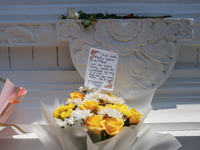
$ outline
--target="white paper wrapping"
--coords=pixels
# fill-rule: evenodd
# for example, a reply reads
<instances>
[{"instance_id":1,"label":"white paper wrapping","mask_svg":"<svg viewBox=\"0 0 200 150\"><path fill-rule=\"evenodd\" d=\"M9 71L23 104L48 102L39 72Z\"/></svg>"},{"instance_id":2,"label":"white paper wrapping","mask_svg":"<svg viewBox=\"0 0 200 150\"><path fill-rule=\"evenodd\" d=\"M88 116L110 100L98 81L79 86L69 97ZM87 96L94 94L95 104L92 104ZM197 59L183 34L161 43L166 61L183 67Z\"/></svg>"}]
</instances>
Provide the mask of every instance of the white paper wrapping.
<instances>
[{"instance_id":1,"label":"white paper wrapping","mask_svg":"<svg viewBox=\"0 0 200 150\"><path fill-rule=\"evenodd\" d=\"M41 109L43 117L47 124L48 125L40 125L32 129L36 134L45 147L49 150L106 150L175 150L182 146L181 145L176 138L169 134L161 134L154 130L149 126L141 126L144 120L148 114L151 109L151 106L147 107L139 124L135 126L123 127L121 131L115 136L107 140L96 143L93 143L91 139L87 133L82 127L78 127L60 128L56 123L50 112L46 106L43 106Z\"/></svg>"}]
</instances>

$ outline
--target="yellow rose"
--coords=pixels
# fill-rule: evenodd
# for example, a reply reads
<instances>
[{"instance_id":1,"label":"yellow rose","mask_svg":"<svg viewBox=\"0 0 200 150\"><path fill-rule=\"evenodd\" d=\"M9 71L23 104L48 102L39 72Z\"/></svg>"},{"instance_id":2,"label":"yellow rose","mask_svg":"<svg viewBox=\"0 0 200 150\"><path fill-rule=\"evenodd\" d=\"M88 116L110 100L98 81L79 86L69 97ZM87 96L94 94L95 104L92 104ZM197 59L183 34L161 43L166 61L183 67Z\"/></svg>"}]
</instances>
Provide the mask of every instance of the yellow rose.
<instances>
[{"instance_id":1,"label":"yellow rose","mask_svg":"<svg viewBox=\"0 0 200 150\"><path fill-rule=\"evenodd\" d=\"M101 111L99 110L103 109L109 108L109 105L103 106L99 105L97 108L97 111Z\"/></svg>"},{"instance_id":2,"label":"yellow rose","mask_svg":"<svg viewBox=\"0 0 200 150\"><path fill-rule=\"evenodd\" d=\"M87 109L91 111L91 112L97 108L98 106L98 102L96 101L86 101L81 105L80 106L80 107L82 110Z\"/></svg>"},{"instance_id":3,"label":"yellow rose","mask_svg":"<svg viewBox=\"0 0 200 150\"><path fill-rule=\"evenodd\" d=\"M90 116L86 118L85 123L87 126L89 131L92 132L94 133L92 134L95 134L100 135L100 131L103 129L101 123L103 119L104 118L100 115L92 115L94 116Z\"/></svg>"},{"instance_id":4,"label":"yellow rose","mask_svg":"<svg viewBox=\"0 0 200 150\"><path fill-rule=\"evenodd\" d=\"M138 124L142 116L142 114L141 114L133 108L130 110L131 115L129 117L129 123L134 124Z\"/></svg>"},{"instance_id":5,"label":"yellow rose","mask_svg":"<svg viewBox=\"0 0 200 150\"><path fill-rule=\"evenodd\" d=\"M94 116L90 116L86 118L85 123L87 126L98 127L102 127L101 124L101 123L103 119L102 115L92 115Z\"/></svg>"},{"instance_id":6,"label":"yellow rose","mask_svg":"<svg viewBox=\"0 0 200 150\"><path fill-rule=\"evenodd\" d=\"M86 118L85 123L87 125L88 129L88 133L91 138L93 142L99 142L101 139L101 135L100 133L103 129L101 125L101 123L103 119L104 118L100 115L92 115L94 116L90 116Z\"/></svg>"},{"instance_id":7,"label":"yellow rose","mask_svg":"<svg viewBox=\"0 0 200 150\"><path fill-rule=\"evenodd\" d=\"M113 109L117 109L119 111L124 115L128 117L132 114L130 114L129 106L122 104L112 104L114 105L109 105L109 108Z\"/></svg>"},{"instance_id":8,"label":"yellow rose","mask_svg":"<svg viewBox=\"0 0 200 150\"><path fill-rule=\"evenodd\" d=\"M124 123L122 119L116 118L107 118L101 122L101 124L105 130L107 134L111 135L112 136L116 135L122 128L124 125Z\"/></svg>"},{"instance_id":9,"label":"yellow rose","mask_svg":"<svg viewBox=\"0 0 200 150\"><path fill-rule=\"evenodd\" d=\"M79 98L83 100L84 96L84 95L79 92L75 92L70 94L71 99L75 99ZM69 100L68 98L67 100Z\"/></svg>"}]
</instances>

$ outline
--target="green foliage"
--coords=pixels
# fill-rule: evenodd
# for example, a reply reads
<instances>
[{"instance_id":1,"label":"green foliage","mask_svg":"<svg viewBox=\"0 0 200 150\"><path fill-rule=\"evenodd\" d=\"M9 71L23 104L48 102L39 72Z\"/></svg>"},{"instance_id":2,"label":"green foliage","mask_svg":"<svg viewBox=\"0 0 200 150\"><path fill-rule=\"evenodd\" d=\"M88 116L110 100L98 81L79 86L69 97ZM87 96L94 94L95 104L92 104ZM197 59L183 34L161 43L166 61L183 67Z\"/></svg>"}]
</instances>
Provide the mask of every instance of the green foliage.
<instances>
[{"instance_id":1,"label":"green foliage","mask_svg":"<svg viewBox=\"0 0 200 150\"><path fill-rule=\"evenodd\" d=\"M109 139L111 137L113 136L111 136L108 134L107 134L105 130L104 130L100 132L101 134L101 141Z\"/></svg>"},{"instance_id":2,"label":"green foliage","mask_svg":"<svg viewBox=\"0 0 200 150\"><path fill-rule=\"evenodd\" d=\"M150 19L148 18L155 19L160 19L172 17L171 15L157 16L140 16L132 14L124 16L119 16L115 14L108 14L107 11L105 15L101 13L93 14L88 14L84 13L82 10L78 12L80 16L79 15L79 19L82 19L82 25L86 28L92 24L90 23L97 22L98 19ZM58 18L63 19L67 19L67 17L63 15L62 15Z\"/></svg>"}]
</instances>

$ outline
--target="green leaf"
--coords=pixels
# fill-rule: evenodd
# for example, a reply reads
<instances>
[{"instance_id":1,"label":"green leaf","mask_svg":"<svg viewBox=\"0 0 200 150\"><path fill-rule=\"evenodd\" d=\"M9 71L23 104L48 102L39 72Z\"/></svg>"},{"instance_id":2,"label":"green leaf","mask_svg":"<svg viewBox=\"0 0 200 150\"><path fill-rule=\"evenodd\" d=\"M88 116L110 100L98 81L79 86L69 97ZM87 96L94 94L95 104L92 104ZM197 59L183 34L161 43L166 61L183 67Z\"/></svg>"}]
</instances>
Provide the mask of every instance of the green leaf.
<instances>
[{"instance_id":1,"label":"green leaf","mask_svg":"<svg viewBox=\"0 0 200 150\"><path fill-rule=\"evenodd\" d=\"M105 19L108 19L109 18L109 14L107 13L106 12Z\"/></svg>"},{"instance_id":2,"label":"green leaf","mask_svg":"<svg viewBox=\"0 0 200 150\"><path fill-rule=\"evenodd\" d=\"M101 134L101 139L102 141L108 139L112 137L111 135L107 134L105 130L104 130L100 132Z\"/></svg>"},{"instance_id":3,"label":"green leaf","mask_svg":"<svg viewBox=\"0 0 200 150\"><path fill-rule=\"evenodd\" d=\"M76 106L72 109L74 110L79 106L74 105Z\"/></svg>"},{"instance_id":4,"label":"green leaf","mask_svg":"<svg viewBox=\"0 0 200 150\"><path fill-rule=\"evenodd\" d=\"M128 126L128 127L134 124L129 123L129 120L127 120L123 123L125 123L124 126Z\"/></svg>"},{"instance_id":5,"label":"green leaf","mask_svg":"<svg viewBox=\"0 0 200 150\"><path fill-rule=\"evenodd\" d=\"M90 113L92 113L96 114L97 112L97 108L96 108Z\"/></svg>"},{"instance_id":6,"label":"green leaf","mask_svg":"<svg viewBox=\"0 0 200 150\"><path fill-rule=\"evenodd\" d=\"M106 11L105 15L101 13L94 14L90 14L84 13L82 10L77 12L80 14L79 19L82 19L82 25L86 28L90 25L91 25L92 22L97 22L98 20L96 19L124 19L123 16L119 16L115 14L108 14ZM161 19L165 18L172 17L171 15L157 16L139 16L135 15L137 16L134 15L132 18L137 19L144 19L148 18L157 19ZM67 17L63 15L62 15L58 18L61 19L67 19Z\"/></svg>"},{"instance_id":7,"label":"green leaf","mask_svg":"<svg viewBox=\"0 0 200 150\"><path fill-rule=\"evenodd\" d=\"M101 19L105 16L101 13L97 13L99 14L96 14L97 19Z\"/></svg>"},{"instance_id":8,"label":"green leaf","mask_svg":"<svg viewBox=\"0 0 200 150\"><path fill-rule=\"evenodd\" d=\"M89 19L91 22L97 22L96 17L97 19L96 14L95 16L94 14L90 16Z\"/></svg>"},{"instance_id":9,"label":"green leaf","mask_svg":"<svg viewBox=\"0 0 200 150\"><path fill-rule=\"evenodd\" d=\"M80 13L79 19L87 19L87 14L85 13Z\"/></svg>"},{"instance_id":10,"label":"green leaf","mask_svg":"<svg viewBox=\"0 0 200 150\"><path fill-rule=\"evenodd\" d=\"M64 15L62 15L57 18L59 19L66 19L68 18Z\"/></svg>"},{"instance_id":11,"label":"green leaf","mask_svg":"<svg viewBox=\"0 0 200 150\"><path fill-rule=\"evenodd\" d=\"M82 24L86 29L92 22L90 20L86 19L82 19Z\"/></svg>"},{"instance_id":12,"label":"green leaf","mask_svg":"<svg viewBox=\"0 0 200 150\"><path fill-rule=\"evenodd\" d=\"M117 15L113 14L112 14L108 16L110 17L108 18L113 19L117 19Z\"/></svg>"}]
</instances>

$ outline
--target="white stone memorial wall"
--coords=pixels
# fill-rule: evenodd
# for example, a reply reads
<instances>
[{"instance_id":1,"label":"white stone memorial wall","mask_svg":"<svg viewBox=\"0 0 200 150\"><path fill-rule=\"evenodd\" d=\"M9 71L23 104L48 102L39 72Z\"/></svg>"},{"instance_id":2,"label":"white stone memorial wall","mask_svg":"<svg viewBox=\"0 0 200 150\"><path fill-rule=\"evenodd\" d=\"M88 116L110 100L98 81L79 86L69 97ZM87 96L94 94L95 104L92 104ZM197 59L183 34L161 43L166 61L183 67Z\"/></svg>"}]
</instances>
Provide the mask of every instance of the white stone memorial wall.
<instances>
[{"instance_id":1,"label":"white stone memorial wall","mask_svg":"<svg viewBox=\"0 0 200 150\"><path fill-rule=\"evenodd\" d=\"M163 133L170 133L177 137L183 146L180 150L187 150L192 148L195 150L199 149L200 125L200 121L199 117L200 113L200 41L200 2L197 0L185 0L181 1L171 0L159 1L155 0L147 1L94 1L60 1L29 1L10 0L6 1L0 1L0 76L4 78L9 78L14 83L19 86L23 86L28 90L28 94L24 98L8 121L8 123L14 123L30 129L30 124L35 124L42 120L40 110L41 105L40 100L46 98L66 94L66 97L84 83L83 80L76 70L72 62L70 55L68 42L59 42L56 38L56 21L58 16L66 13L67 7L74 7L78 10L82 10L88 13L96 12L104 12L124 14L137 13L143 15L161 15L169 14L176 18L194 18L194 39L187 41L181 41L179 55L174 70L166 82L162 86L157 89L152 102L153 109L145 121L146 124L150 124L154 128ZM3 149L13 149L8 145L16 144L16 149L23 149L24 140L17 140L18 145L15 140L11 137L5 140L1 133L0 145ZM33 145L39 149L44 149L42 145L35 136L31 144L30 140L25 140L30 147L34 149ZM2 83L0 83L0 88L2 87Z\"/></svg>"}]
</instances>

